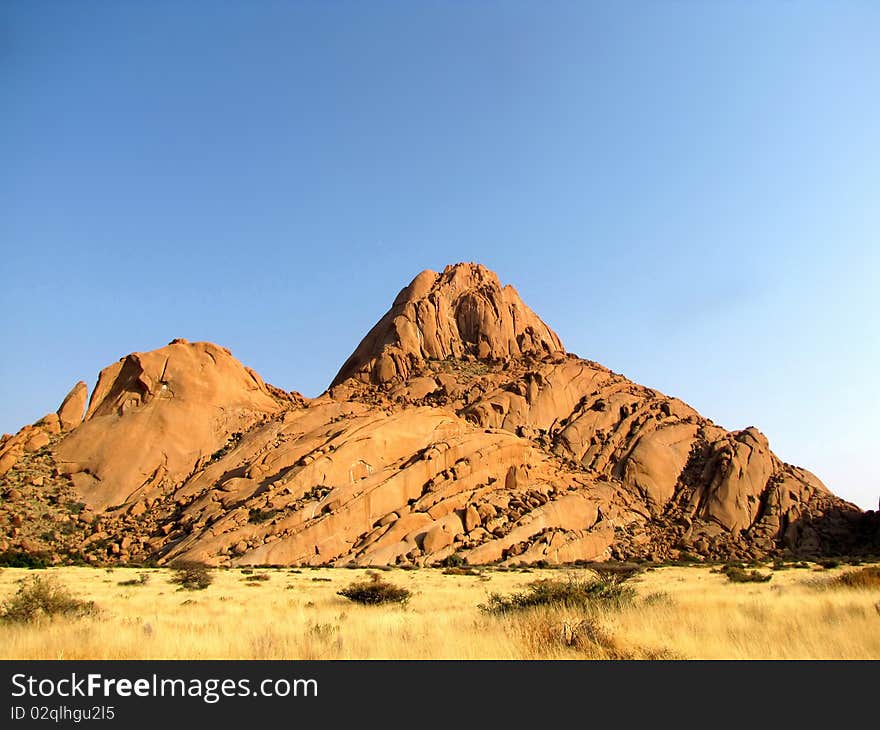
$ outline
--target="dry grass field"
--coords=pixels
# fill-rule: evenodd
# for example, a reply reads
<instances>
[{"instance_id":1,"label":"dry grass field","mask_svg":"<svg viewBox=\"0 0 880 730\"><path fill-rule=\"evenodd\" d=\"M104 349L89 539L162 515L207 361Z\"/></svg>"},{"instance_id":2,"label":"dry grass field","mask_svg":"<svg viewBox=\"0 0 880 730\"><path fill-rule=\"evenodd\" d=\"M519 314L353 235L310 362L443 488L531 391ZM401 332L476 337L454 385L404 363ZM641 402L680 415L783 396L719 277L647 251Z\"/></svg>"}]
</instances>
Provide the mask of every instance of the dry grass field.
<instances>
[{"instance_id":1,"label":"dry grass field","mask_svg":"<svg viewBox=\"0 0 880 730\"><path fill-rule=\"evenodd\" d=\"M509 659L804 659L880 659L880 587L846 587L835 578L860 569L849 566L774 571L769 583L735 583L706 566L655 568L627 580L636 596L623 606L568 607L544 606L494 615L480 610L492 593L508 595L539 579L590 579L590 570L482 571L480 575L448 575L437 569L382 571L381 578L413 592L408 603L363 607L336 593L365 575L363 570L321 569L214 570L212 584L204 590L180 590L167 569L54 568L38 571L10 568L0 569L0 601L8 604L22 585L37 575L52 578L78 598L95 602L92 614L24 622L0 621L0 658L7 659Z\"/></svg>"}]
</instances>

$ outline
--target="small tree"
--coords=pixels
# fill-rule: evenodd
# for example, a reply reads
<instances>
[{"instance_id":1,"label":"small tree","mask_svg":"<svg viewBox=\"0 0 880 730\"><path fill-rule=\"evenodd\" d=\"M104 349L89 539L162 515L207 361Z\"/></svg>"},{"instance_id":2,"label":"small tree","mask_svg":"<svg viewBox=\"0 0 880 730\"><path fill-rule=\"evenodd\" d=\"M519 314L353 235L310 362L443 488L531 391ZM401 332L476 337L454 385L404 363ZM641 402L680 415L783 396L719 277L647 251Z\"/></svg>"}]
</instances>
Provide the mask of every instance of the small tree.
<instances>
[{"instance_id":1,"label":"small tree","mask_svg":"<svg viewBox=\"0 0 880 730\"><path fill-rule=\"evenodd\" d=\"M74 597L65 587L59 584L52 578L38 575L24 582L14 596L3 604L0 616L4 621L18 623L30 623L59 616L72 617L79 617L91 614L96 609L92 601L83 601Z\"/></svg>"},{"instance_id":2,"label":"small tree","mask_svg":"<svg viewBox=\"0 0 880 730\"><path fill-rule=\"evenodd\" d=\"M367 605L377 605L387 603L395 603L406 604L411 596L411 592L405 588L401 588L383 580L379 573L370 571L368 580L355 582L338 592L338 594L355 602Z\"/></svg>"},{"instance_id":3,"label":"small tree","mask_svg":"<svg viewBox=\"0 0 880 730\"><path fill-rule=\"evenodd\" d=\"M213 581L213 575L209 572L208 567L203 564L197 563L179 563L173 566L173 573L170 579L172 583L178 584L181 590L205 590Z\"/></svg>"}]
</instances>

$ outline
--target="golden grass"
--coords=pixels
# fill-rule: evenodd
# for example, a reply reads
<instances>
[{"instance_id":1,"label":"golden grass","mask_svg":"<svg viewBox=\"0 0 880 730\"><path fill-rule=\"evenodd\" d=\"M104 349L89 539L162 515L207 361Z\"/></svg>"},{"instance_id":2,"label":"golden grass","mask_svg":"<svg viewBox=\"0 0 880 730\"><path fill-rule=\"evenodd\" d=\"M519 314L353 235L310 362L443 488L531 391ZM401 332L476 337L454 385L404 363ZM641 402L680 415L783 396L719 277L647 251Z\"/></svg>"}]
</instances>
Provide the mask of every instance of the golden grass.
<instances>
[{"instance_id":1,"label":"golden grass","mask_svg":"<svg viewBox=\"0 0 880 730\"><path fill-rule=\"evenodd\" d=\"M505 572L488 570L482 577L443 574L441 570L386 571L382 577L413 592L408 605L357 606L335 592L364 576L365 571L337 569L257 570L270 576L266 581L246 581L240 570L216 570L214 583L204 591L182 591L169 581L169 570L54 568L46 570L80 599L93 600L100 611L93 617L47 621L34 625L0 624L0 659L485 659L674 658L723 659L880 658L880 589L851 589L828 580L854 568L815 571L793 570L777 572L769 584L734 584L702 567L666 567L644 573L630 581L640 597L632 608L587 614L573 610L541 608L503 616L486 615L477 608L491 592L508 593L521 590L531 581L542 577L566 578L566 571ZM0 600L8 599L31 571L7 568L0 571ZM145 585L119 586L143 572L151 577Z\"/></svg>"}]
</instances>

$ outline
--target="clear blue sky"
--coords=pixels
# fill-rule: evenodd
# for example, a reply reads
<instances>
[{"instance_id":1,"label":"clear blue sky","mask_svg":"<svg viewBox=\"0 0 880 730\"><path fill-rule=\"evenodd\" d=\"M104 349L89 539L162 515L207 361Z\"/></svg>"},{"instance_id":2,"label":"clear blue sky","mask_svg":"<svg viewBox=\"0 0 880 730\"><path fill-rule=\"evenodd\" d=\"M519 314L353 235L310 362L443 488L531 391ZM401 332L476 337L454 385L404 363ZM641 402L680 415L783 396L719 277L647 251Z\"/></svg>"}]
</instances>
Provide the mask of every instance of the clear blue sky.
<instances>
[{"instance_id":1,"label":"clear blue sky","mask_svg":"<svg viewBox=\"0 0 880 730\"><path fill-rule=\"evenodd\" d=\"M291 2L55 2L8 0L0 5L0 309L0 430L12 431L54 409L77 379L93 384L99 369L131 351L154 349L177 337L218 341L276 385L316 396L400 289L419 271L466 259L493 267L559 333L568 349L686 401L726 428L760 427L783 459L814 470L834 491L866 508L876 508L880 353L880 4L873 2Z\"/></svg>"}]
</instances>

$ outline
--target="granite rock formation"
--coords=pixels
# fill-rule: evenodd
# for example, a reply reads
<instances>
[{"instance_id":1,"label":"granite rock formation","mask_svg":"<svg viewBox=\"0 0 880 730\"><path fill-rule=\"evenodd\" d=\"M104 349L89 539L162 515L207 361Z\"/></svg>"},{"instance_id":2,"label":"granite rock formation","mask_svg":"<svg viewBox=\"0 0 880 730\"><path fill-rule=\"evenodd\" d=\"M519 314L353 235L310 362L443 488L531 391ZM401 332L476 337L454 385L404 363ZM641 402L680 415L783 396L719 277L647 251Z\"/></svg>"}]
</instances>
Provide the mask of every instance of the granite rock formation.
<instances>
[{"instance_id":1,"label":"granite rock formation","mask_svg":"<svg viewBox=\"0 0 880 730\"><path fill-rule=\"evenodd\" d=\"M875 517L836 497L809 471L780 461L756 427L730 433L682 402L566 352L558 336L489 270L473 263L420 273L354 351L324 394L311 400L269 385L220 346L179 340L152 352L131 354L102 371L86 410L86 384L78 383L56 412L0 441L1 550L36 551L93 562L198 560L213 564L342 565L437 564L455 555L468 563L551 564L614 559L720 559L860 552L876 548Z\"/></svg>"}]
</instances>

